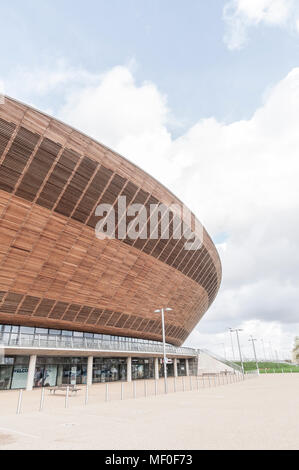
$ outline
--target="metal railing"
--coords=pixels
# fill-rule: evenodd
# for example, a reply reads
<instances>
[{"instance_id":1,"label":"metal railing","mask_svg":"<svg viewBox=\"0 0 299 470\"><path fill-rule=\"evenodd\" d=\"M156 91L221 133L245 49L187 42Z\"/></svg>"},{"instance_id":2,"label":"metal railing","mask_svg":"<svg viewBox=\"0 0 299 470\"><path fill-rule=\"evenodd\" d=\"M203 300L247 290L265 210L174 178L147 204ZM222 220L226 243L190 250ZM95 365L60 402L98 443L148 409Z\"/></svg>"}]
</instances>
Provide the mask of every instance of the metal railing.
<instances>
[{"instance_id":1,"label":"metal railing","mask_svg":"<svg viewBox=\"0 0 299 470\"><path fill-rule=\"evenodd\" d=\"M32 338L25 337L21 334L16 338L3 338L2 343L5 347L53 349L90 350L108 352L112 352L148 353L163 354L163 344L147 344L136 342L130 342L108 341L84 338L72 338L68 339L55 336L51 337L37 336L32 336ZM197 355L197 350L190 348L178 347L167 345L166 350L167 354L193 357Z\"/></svg>"}]
</instances>

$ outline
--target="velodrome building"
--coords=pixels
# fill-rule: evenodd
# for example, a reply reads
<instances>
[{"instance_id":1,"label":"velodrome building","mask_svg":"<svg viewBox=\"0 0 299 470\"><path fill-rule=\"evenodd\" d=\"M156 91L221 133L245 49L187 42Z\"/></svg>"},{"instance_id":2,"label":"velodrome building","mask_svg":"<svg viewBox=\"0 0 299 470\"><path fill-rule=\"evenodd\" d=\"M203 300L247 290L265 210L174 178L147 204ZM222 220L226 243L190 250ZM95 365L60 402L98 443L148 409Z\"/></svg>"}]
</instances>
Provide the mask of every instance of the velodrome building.
<instances>
[{"instance_id":1,"label":"velodrome building","mask_svg":"<svg viewBox=\"0 0 299 470\"><path fill-rule=\"evenodd\" d=\"M0 341L4 348L4 356L0 361L0 390L27 388L65 384L105 382L157 378L163 374L163 353L161 315L155 311L163 307L171 308L165 314L166 350L169 361L167 365L168 375L189 375L196 367L198 351L181 346L215 299L221 282L221 263L216 249L209 235L192 214L189 220L189 229L199 243L196 249L186 249L186 233L177 236L179 223L186 223L181 214L188 212L180 200L156 180L115 152L67 125L6 96L0 107ZM133 217L128 217L122 237L97 237L95 231L99 218L96 212L98 206L104 204L113 208L114 214L119 215L119 197L125 197L127 205L141 204L150 215L150 207L162 205L167 211L158 215L157 237L151 237L151 231L147 229L147 236L134 239L129 236L129 225ZM168 237L164 236L165 226L162 219L167 216ZM116 217L116 235L120 230L120 218ZM150 216L145 223L145 229L150 227ZM182 209L173 211L172 206Z\"/></svg>"}]
</instances>

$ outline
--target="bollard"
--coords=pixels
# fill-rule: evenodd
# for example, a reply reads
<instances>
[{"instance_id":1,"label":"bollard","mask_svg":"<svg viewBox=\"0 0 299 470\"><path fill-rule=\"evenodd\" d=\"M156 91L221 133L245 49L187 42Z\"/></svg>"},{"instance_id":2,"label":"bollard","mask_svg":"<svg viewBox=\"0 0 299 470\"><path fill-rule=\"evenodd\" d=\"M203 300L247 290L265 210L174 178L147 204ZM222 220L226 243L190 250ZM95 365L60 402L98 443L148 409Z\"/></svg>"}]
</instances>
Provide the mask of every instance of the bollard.
<instances>
[{"instance_id":1,"label":"bollard","mask_svg":"<svg viewBox=\"0 0 299 470\"><path fill-rule=\"evenodd\" d=\"M39 411L42 411L44 406L44 397L45 391L44 387L42 387L41 392L40 406Z\"/></svg>"},{"instance_id":2,"label":"bollard","mask_svg":"<svg viewBox=\"0 0 299 470\"><path fill-rule=\"evenodd\" d=\"M121 383L121 400L125 399L124 398L124 385L125 384Z\"/></svg>"},{"instance_id":3,"label":"bollard","mask_svg":"<svg viewBox=\"0 0 299 470\"><path fill-rule=\"evenodd\" d=\"M69 392L69 386L67 386L65 400L65 408L68 408L68 404Z\"/></svg>"},{"instance_id":4,"label":"bollard","mask_svg":"<svg viewBox=\"0 0 299 470\"><path fill-rule=\"evenodd\" d=\"M21 414L22 399L23 395L23 391L22 388L19 392L18 402L17 407L17 412L15 413L20 414Z\"/></svg>"},{"instance_id":5,"label":"bollard","mask_svg":"<svg viewBox=\"0 0 299 470\"><path fill-rule=\"evenodd\" d=\"M106 386L105 401L108 402L109 400L109 385L107 382Z\"/></svg>"},{"instance_id":6,"label":"bollard","mask_svg":"<svg viewBox=\"0 0 299 470\"><path fill-rule=\"evenodd\" d=\"M135 400L136 398L136 381L134 381L133 384L133 396Z\"/></svg>"},{"instance_id":7,"label":"bollard","mask_svg":"<svg viewBox=\"0 0 299 470\"><path fill-rule=\"evenodd\" d=\"M144 394L146 398L147 396L147 383L145 380L144 385Z\"/></svg>"},{"instance_id":8,"label":"bollard","mask_svg":"<svg viewBox=\"0 0 299 470\"><path fill-rule=\"evenodd\" d=\"M174 392L178 391L177 390L176 383L176 377L174 377Z\"/></svg>"},{"instance_id":9,"label":"bollard","mask_svg":"<svg viewBox=\"0 0 299 470\"><path fill-rule=\"evenodd\" d=\"M89 395L88 385L86 385L85 394L85 405L89 404L88 403Z\"/></svg>"},{"instance_id":10,"label":"bollard","mask_svg":"<svg viewBox=\"0 0 299 470\"><path fill-rule=\"evenodd\" d=\"M158 382L159 381L155 380L155 396L157 396L158 390Z\"/></svg>"}]
</instances>

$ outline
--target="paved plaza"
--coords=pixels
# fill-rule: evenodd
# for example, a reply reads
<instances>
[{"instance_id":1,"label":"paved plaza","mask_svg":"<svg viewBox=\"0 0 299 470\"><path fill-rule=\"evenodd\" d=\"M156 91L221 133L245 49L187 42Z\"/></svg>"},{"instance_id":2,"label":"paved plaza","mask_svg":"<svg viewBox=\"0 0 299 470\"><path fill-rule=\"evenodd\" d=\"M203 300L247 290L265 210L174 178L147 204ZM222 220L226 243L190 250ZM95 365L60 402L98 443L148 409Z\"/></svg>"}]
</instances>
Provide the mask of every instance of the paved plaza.
<instances>
[{"instance_id":1,"label":"paved plaza","mask_svg":"<svg viewBox=\"0 0 299 470\"><path fill-rule=\"evenodd\" d=\"M147 383L146 396L144 382L138 382L136 392L138 398L134 399L133 384L124 384L122 401L120 383L111 384L109 391L109 402L105 402L105 384L95 385L89 389L89 403L85 405L85 391L83 385L77 397L70 397L67 410L65 406L65 395L50 396L46 391L43 411L38 411L41 390L24 393L21 415L16 414L18 392L0 392L0 449L107 449L111 450L140 449L164 450L171 449L299 449L299 374L268 374L235 383L227 383L223 381L220 385L206 379L205 385L200 381L198 390L195 377L190 391L190 381L186 378L184 393L182 379L177 385L177 393L173 389L173 381L169 380L170 393L163 395L163 380L159 382L158 396L155 395L154 382Z\"/></svg>"}]
</instances>

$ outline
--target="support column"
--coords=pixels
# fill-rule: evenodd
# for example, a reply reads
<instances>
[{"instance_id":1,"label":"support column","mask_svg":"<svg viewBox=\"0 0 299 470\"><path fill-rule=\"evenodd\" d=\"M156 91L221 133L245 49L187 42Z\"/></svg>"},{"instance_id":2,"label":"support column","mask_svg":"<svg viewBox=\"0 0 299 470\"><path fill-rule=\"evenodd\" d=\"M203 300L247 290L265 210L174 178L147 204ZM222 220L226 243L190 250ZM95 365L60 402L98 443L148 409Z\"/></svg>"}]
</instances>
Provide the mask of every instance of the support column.
<instances>
[{"instance_id":1,"label":"support column","mask_svg":"<svg viewBox=\"0 0 299 470\"><path fill-rule=\"evenodd\" d=\"M188 377L190 375L189 366L189 361L190 360L186 359L186 376Z\"/></svg>"},{"instance_id":2,"label":"support column","mask_svg":"<svg viewBox=\"0 0 299 470\"><path fill-rule=\"evenodd\" d=\"M178 371L177 362L177 358L174 358L174 377L178 377Z\"/></svg>"},{"instance_id":3,"label":"support column","mask_svg":"<svg viewBox=\"0 0 299 470\"><path fill-rule=\"evenodd\" d=\"M132 380L132 359L133 358L129 357L127 359L127 382L131 382Z\"/></svg>"},{"instance_id":4,"label":"support column","mask_svg":"<svg viewBox=\"0 0 299 470\"><path fill-rule=\"evenodd\" d=\"M155 376L155 380L159 380L159 359L157 356L154 361Z\"/></svg>"},{"instance_id":5,"label":"support column","mask_svg":"<svg viewBox=\"0 0 299 470\"><path fill-rule=\"evenodd\" d=\"M88 358L87 369L87 385L90 386L92 385L93 373L93 356L89 356Z\"/></svg>"},{"instance_id":6,"label":"support column","mask_svg":"<svg viewBox=\"0 0 299 470\"><path fill-rule=\"evenodd\" d=\"M33 389L34 381L35 370L36 366L36 361L37 357L36 355L32 355L30 356L29 365L27 379L26 391L30 391Z\"/></svg>"}]
</instances>

